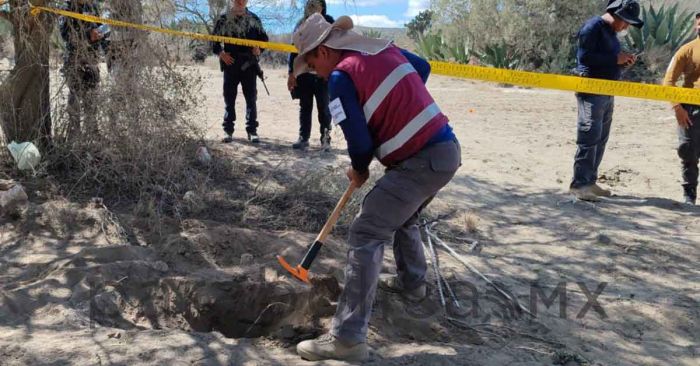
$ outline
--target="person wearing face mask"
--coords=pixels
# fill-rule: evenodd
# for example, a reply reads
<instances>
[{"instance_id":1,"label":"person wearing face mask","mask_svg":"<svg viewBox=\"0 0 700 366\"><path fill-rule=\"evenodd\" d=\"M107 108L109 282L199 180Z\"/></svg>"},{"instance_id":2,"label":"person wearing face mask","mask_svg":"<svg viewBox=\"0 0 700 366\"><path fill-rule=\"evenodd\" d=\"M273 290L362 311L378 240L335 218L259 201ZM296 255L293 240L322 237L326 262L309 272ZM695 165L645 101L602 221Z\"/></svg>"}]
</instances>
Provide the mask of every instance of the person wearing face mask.
<instances>
[{"instance_id":1,"label":"person wearing face mask","mask_svg":"<svg viewBox=\"0 0 700 366\"><path fill-rule=\"evenodd\" d=\"M261 53L261 48L242 46L227 43L223 45L219 42L212 42L213 53L219 56L221 70L224 74L223 92L226 109L222 126L226 135L222 142L229 143L233 141L234 124L236 120L235 102L237 94L238 85L241 84L246 104L246 129L248 140L253 143L259 143L257 131L259 124L257 118L257 71L254 65ZM246 8L249 0L231 0L230 10L219 17L215 24L213 35L260 41L268 41L268 37L258 16Z\"/></svg>"},{"instance_id":2,"label":"person wearing face mask","mask_svg":"<svg viewBox=\"0 0 700 366\"><path fill-rule=\"evenodd\" d=\"M287 85L293 99L299 98L300 110L299 118L300 122L299 138L292 146L293 149L305 150L309 147L309 140L311 132L313 105L314 97L316 100L316 104L318 112L318 118L320 126L320 139L322 150L326 151L330 150L331 115L328 107L329 103L327 82L312 72L306 72L296 77L293 72L293 65L298 53L293 53L289 55L288 70L288 81ZM327 22L332 24L335 19L326 13L327 8L325 0L308 0L305 7L303 19L296 25L295 30L310 16L317 13L322 15Z\"/></svg>"},{"instance_id":3,"label":"person wearing face mask","mask_svg":"<svg viewBox=\"0 0 700 366\"><path fill-rule=\"evenodd\" d=\"M636 63L636 56L622 51L618 34L627 30L630 25L641 28L644 24L640 17L640 6L637 0L609 0L605 15L590 18L583 26L578 33L576 74L583 77L613 80L619 80L623 69ZM589 201L598 201L600 196L611 196L611 192L597 185L598 170L604 154L611 127L614 105L614 96L576 93L578 105L577 136L577 149L574 162L573 177L569 191L578 199Z\"/></svg>"},{"instance_id":4,"label":"person wearing face mask","mask_svg":"<svg viewBox=\"0 0 700 366\"><path fill-rule=\"evenodd\" d=\"M685 203L695 205L697 197L698 175L698 164L700 157L700 106L676 103L672 103L678 125L679 144L677 152L682 162L683 189ZM700 88L700 11L695 15L695 27L698 37L684 45L678 50L671 61L664 78L663 85L670 86L675 86L680 77L683 76L683 88Z\"/></svg>"}]
</instances>

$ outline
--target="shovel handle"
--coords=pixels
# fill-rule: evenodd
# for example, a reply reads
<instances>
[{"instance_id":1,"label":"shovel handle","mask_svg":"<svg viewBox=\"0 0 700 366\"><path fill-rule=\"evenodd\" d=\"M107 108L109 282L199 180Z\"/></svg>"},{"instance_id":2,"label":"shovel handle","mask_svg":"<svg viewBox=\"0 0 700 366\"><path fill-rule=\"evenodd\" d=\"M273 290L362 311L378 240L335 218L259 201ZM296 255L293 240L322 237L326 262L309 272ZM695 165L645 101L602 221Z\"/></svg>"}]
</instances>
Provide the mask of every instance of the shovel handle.
<instances>
[{"instance_id":1,"label":"shovel handle","mask_svg":"<svg viewBox=\"0 0 700 366\"><path fill-rule=\"evenodd\" d=\"M339 201L320 232L315 241L323 243L328 236L332 230L338 219L342 210L347 203L351 197L356 188L354 184L351 183Z\"/></svg>"}]
</instances>

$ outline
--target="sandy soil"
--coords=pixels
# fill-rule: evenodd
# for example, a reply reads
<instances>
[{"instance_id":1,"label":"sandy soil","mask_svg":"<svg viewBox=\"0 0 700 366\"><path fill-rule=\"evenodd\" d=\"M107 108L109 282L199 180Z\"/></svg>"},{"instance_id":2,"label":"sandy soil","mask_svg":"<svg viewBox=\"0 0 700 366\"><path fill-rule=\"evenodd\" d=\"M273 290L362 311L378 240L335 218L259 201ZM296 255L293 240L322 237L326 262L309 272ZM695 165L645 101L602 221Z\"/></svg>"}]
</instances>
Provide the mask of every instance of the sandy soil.
<instances>
[{"instance_id":1,"label":"sandy soil","mask_svg":"<svg viewBox=\"0 0 700 366\"><path fill-rule=\"evenodd\" d=\"M534 312L530 297L537 287L548 295L561 283L566 283L567 301L564 315L557 298L549 309L539 298L536 319L521 313L445 252L441 252L442 269L466 309L475 300L470 285L478 290L478 314L449 307L448 314L459 321L449 321L442 313L435 286L431 286L429 299L413 305L392 294L379 291L370 331L371 358L367 365L696 365L699 355L700 209L681 205L679 164L675 149L675 123L666 104L619 98L608 150L600 172L602 182L613 190L616 196L596 204L575 202L566 194L575 146L575 99L571 93L513 88L433 76L428 87L450 119L463 147L463 165L453 182L440 194L430 209L430 215L451 214L436 227L466 259ZM286 230L266 230L231 226L234 215L255 224L273 214L235 205L164 225L158 238L147 230L148 222L123 212L116 216L99 204L80 204L35 191L21 220L0 219L0 365L287 365L308 364L295 356L293 344L326 330L342 278L344 238L332 238L314 268L319 279L312 288L290 281L275 262L275 253L298 259L315 234ZM297 105L288 97L285 70L267 70L270 96L259 90L260 147L243 141L243 123L238 124L235 144L221 145L222 78L214 61L210 60L198 69L209 83L202 108L214 158L247 163L271 174L296 177L325 168L337 174L347 164L341 131L334 131L334 152L318 152L317 125L314 121L312 149L302 154L288 147L297 138ZM591 309L578 319L588 297L603 281L606 285L597 299L607 317ZM393 259L386 251L386 272L392 271ZM478 250L469 251L469 241L478 240ZM240 117L244 115L242 95L238 96Z\"/></svg>"}]
</instances>

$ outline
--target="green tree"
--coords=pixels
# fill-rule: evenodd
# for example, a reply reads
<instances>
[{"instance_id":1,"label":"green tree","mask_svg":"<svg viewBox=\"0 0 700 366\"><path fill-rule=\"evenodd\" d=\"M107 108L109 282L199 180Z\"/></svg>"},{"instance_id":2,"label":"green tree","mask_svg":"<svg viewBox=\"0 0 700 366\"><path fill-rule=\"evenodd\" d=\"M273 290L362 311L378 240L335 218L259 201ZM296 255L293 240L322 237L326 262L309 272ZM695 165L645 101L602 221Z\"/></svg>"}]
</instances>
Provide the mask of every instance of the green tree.
<instances>
[{"instance_id":1,"label":"green tree","mask_svg":"<svg viewBox=\"0 0 700 366\"><path fill-rule=\"evenodd\" d=\"M564 72L573 66L575 39L576 33L587 19L605 13L605 2L598 0L583 0L577 1L559 0L434 0L432 9L434 13L433 26L444 30L447 36L453 37L458 34L460 39L469 39L474 49L484 50L488 46L507 44L509 54L520 55L519 68L552 72Z\"/></svg>"},{"instance_id":2,"label":"green tree","mask_svg":"<svg viewBox=\"0 0 700 366\"><path fill-rule=\"evenodd\" d=\"M415 41L418 41L420 37L424 35L431 27L434 13L429 9L427 9L422 11L415 17L405 25L407 32L408 37Z\"/></svg>"}]
</instances>

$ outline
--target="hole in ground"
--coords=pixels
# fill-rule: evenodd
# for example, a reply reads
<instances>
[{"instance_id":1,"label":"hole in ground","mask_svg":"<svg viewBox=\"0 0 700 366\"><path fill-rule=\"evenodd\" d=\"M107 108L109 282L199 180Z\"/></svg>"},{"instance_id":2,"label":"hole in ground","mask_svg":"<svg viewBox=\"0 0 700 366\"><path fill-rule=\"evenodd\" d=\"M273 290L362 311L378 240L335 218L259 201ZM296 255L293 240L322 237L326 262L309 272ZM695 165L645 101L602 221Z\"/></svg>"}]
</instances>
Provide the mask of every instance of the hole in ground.
<instances>
[{"instance_id":1,"label":"hole in ground","mask_svg":"<svg viewBox=\"0 0 700 366\"><path fill-rule=\"evenodd\" d=\"M317 319L332 315L336 309L331 304L338 296L341 290L335 277L316 277L312 286L279 280L268 281L258 276L238 275L214 280L211 275L200 278L182 277L168 277L148 282L126 281L99 289L91 302L91 313L94 320L103 325L125 329L177 329L201 332L217 331L230 338L254 337L269 335L283 328L289 333L290 328L308 332L304 327Z\"/></svg>"}]
</instances>

